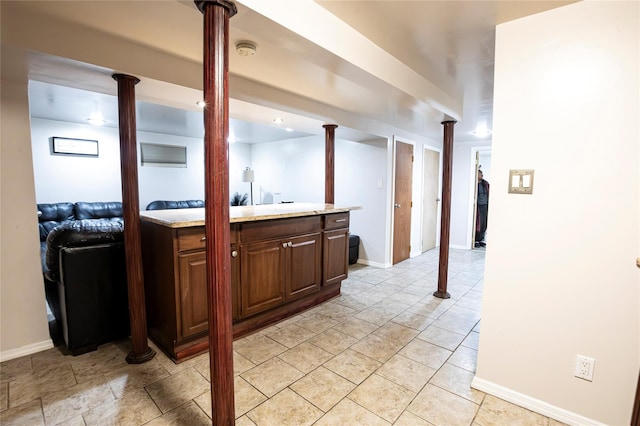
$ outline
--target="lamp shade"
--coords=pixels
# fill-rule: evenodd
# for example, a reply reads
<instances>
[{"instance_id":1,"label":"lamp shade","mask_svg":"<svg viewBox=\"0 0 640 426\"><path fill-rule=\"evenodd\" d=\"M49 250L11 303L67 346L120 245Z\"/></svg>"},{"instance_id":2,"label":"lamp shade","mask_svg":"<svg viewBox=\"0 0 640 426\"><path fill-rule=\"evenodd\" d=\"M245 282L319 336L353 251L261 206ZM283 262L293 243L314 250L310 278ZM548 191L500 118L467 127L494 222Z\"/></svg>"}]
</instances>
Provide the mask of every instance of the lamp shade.
<instances>
[{"instance_id":1,"label":"lamp shade","mask_svg":"<svg viewBox=\"0 0 640 426\"><path fill-rule=\"evenodd\" d=\"M242 172L242 181L245 182L254 182L254 170L253 170L248 167Z\"/></svg>"}]
</instances>

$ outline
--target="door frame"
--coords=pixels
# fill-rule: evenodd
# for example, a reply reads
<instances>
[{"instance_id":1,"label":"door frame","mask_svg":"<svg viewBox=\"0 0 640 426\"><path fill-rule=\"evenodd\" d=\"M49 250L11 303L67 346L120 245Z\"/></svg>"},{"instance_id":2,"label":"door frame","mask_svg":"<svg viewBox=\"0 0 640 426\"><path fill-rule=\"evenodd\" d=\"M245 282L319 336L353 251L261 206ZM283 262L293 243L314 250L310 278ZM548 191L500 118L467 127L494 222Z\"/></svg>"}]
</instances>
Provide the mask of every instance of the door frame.
<instances>
[{"instance_id":1,"label":"door frame","mask_svg":"<svg viewBox=\"0 0 640 426\"><path fill-rule=\"evenodd\" d=\"M492 146L477 146L471 148L469 182L469 187L468 216L467 221L468 225L467 229L466 248L470 250L473 249L475 234L476 196L477 174L476 157L479 152L492 152Z\"/></svg>"},{"instance_id":2,"label":"door frame","mask_svg":"<svg viewBox=\"0 0 640 426\"><path fill-rule=\"evenodd\" d=\"M424 241L423 243L422 238L424 231L424 222L425 200L425 166L424 168L425 151L429 151L438 152L439 156L437 177L438 175L437 192L439 195L439 200L441 200L442 194L442 178L443 152L442 148L424 144L422 152L421 176L422 188L422 194L421 217L420 222L421 234L421 252L424 252ZM441 224L441 202L439 202L436 214L436 249L440 244L441 227L437 225Z\"/></svg>"}]
</instances>

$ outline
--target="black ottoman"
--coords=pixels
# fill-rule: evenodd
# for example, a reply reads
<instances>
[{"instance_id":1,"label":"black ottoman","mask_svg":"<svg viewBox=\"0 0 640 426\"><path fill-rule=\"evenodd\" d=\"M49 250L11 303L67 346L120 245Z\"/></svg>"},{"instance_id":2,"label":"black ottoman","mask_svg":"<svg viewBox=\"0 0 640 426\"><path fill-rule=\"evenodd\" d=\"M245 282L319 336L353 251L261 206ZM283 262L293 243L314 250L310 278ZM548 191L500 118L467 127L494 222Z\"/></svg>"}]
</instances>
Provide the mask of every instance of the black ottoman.
<instances>
[{"instance_id":1,"label":"black ottoman","mask_svg":"<svg viewBox=\"0 0 640 426\"><path fill-rule=\"evenodd\" d=\"M349 238L349 264L354 264L357 262L359 255L359 249L360 239L358 235L351 234Z\"/></svg>"}]
</instances>

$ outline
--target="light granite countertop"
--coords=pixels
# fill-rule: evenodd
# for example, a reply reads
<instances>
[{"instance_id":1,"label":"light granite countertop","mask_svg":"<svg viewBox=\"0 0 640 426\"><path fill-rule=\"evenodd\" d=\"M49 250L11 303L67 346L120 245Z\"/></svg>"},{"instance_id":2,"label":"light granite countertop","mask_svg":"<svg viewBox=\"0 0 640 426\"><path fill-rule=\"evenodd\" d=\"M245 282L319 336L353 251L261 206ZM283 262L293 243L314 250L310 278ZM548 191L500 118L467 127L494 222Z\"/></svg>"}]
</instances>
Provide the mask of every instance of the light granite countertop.
<instances>
[{"instance_id":1,"label":"light granite countertop","mask_svg":"<svg viewBox=\"0 0 640 426\"><path fill-rule=\"evenodd\" d=\"M230 223L236 223L285 218L309 216L324 214L344 212L361 209L361 207L353 206L343 206L332 204L308 203L285 203L281 204L270 204L251 206L230 206ZM184 209L153 210L140 212L141 220L151 222L172 228L181 228L205 225L205 208L189 208Z\"/></svg>"}]
</instances>

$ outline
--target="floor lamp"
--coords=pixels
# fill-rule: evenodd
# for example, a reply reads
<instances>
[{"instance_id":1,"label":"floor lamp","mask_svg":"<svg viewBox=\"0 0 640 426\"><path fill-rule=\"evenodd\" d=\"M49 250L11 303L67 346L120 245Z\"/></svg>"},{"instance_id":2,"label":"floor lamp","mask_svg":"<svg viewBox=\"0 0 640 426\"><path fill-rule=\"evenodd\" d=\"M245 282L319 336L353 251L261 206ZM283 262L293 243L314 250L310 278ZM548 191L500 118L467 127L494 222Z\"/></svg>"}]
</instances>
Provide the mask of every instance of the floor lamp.
<instances>
[{"instance_id":1,"label":"floor lamp","mask_svg":"<svg viewBox=\"0 0 640 426\"><path fill-rule=\"evenodd\" d=\"M254 174L254 170L250 169L250 167L246 167L242 174L242 178L243 182L249 182L251 186L250 189L250 195L251 205L253 205L253 190Z\"/></svg>"}]
</instances>

